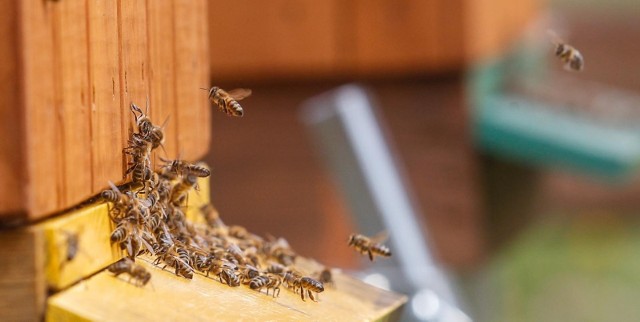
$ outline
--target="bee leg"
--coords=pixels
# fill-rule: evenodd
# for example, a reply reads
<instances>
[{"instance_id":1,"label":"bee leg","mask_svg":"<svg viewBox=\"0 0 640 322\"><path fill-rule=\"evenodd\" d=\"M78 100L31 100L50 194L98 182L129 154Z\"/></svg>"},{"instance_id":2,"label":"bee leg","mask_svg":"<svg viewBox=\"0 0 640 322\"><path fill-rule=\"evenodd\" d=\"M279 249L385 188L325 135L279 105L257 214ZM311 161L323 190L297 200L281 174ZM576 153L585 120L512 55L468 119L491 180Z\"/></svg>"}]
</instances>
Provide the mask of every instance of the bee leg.
<instances>
[{"instance_id":1,"label":"bee leg","mask_svg":"<svg viewBox=\"0 0 640 322\"><path fill-rule=\"evenodd\" d=\"M274 288L273 296L275 299L276 295L276 289L277 291L277 297L279 297L280 290L278 286L277 288Z\"/></svg>"},{"instance_id":2,"label":"bee leg","mask_svg":"<svg viewBox=\"0 0 640 322\"><path fill-rule=\"evenodd\" d=\"M304 294L304 293L301 289L300 296L301 294L301 298L304 302L305 301Z\"/></svg>"},{"instance_id":3,"label":"bee leg","mask_svg":"<svg viewBox=\"0 0 640 322\"><path fill-rule=\"evenodd\" d=\"M373 254L370 249L369 251L368 249L368 254L370 261L373 261Z\"/></svg>"},{"instance_id":4,"label":"bee leg","mask_svg":"<svg viewBox=\"0 0 640 322\"><path fill-rule=\"evenodd\" d=\"M314 298L313 293L311 290L307 290L307 291L309 298L310 298L315 302L316 302L318 301Z\"/></svg>"}]
</instances>

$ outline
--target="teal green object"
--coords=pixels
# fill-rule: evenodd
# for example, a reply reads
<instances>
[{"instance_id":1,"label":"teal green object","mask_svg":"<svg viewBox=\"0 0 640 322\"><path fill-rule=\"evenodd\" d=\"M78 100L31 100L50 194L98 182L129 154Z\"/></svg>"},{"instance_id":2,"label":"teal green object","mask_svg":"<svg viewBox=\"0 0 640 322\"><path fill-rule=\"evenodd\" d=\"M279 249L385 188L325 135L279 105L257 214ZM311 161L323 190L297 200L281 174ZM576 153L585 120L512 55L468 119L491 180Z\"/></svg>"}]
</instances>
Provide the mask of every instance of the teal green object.
<instances>
[{"instance_id":1,"label":"teal green object","mask_svg":"<svg viewBox=\"0 0 640 322\"><path fill-rule=\"evenodd\" d=\"M536 55L536 51L523 45L519 49L501 59L483 64L470 73L468 80L468 88L472 111L474 140L481 149L492 154L538 167L557 168L613 179L622 179L630 177L640 161L640 131L636 128L615 126L576 114L567 113L559 106L553 106L504 90L509 82L525 77L529 80L544 81L544 65L543 54Z\"/></svg>"}]
</instances>

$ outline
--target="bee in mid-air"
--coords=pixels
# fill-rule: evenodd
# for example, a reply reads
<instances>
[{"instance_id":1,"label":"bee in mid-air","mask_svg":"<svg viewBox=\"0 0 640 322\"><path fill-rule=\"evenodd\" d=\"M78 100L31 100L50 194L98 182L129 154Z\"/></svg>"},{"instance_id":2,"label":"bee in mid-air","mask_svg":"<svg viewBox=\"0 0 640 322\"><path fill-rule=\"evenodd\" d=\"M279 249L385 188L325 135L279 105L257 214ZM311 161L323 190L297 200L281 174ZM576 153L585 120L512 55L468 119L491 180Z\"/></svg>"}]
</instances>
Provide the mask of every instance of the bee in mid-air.
<instances>
[{"instance_id":1,"label":"bee in mid-air","mask_svg":"<svg viewBox=\"0 0 640 322\"><path fill-rule=\"evenodd\" d=\"M564 68L567 70L579 71L583 70L584 66L584 59L581 53L576 49L572 46L565 43L554 31L548 30L548 33L555 48L554 54L562 60L564 64Z\"/></svg>"},{"instance_id":2,"label":"bee in mid-air","mask_svg":"<svg viewBox=\"0 0 640 322\"><path fill-rule=\"evenodd\" d=\"M214 85L209 91L209 98L213 103L217 105L219 109L225 113L230 116L243 117L243 110L238 101L243 99L251 95L251 90L242 88L226 91Z\"/></svg>"},{"instance_id":3,"label":"bee in mid-air","mask_svg":"<svg viewBox=\"0 0 640 322\"><path fill-rule=\"evenodd\" d=\"M369 259L372 261L374 260L374 255L385 257L390 257L392 254L389 248L380 242L386 240L386 234L383 233L371 238L360 234L352 234L349 238L348 245L353 247L354 249L362 254L368 254Z\"/></svg>"},{"instance_id":4,"label":"bee in mid-air","mask_svg":"<svg viewBox=\"0 0 640 322\"><path fill-rule=\"evenodd\" d=\"M114 263L108 267L108 271L114 273L116 277L123 273L129 274L132 279L136 280L136 286L143 286L147 284L151 278L151 273L149 272L143 267L134 263L132 259L126 257Z\"/></svg>"}]
</instances>

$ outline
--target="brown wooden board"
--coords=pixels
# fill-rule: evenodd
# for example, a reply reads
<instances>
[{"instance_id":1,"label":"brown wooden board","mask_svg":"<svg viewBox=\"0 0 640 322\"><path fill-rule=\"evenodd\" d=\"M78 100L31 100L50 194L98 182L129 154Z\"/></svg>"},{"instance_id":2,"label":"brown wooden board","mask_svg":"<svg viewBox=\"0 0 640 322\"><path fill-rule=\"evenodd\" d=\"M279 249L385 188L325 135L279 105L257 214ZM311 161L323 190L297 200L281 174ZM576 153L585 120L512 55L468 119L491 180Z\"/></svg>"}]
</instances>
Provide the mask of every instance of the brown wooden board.
<instances>
[{"instance_id":1,"label":"brown wooden board","mask_svg":"<svg viewBox=\"0 0 640 322\"><path fill-rule=\"evenodd\" d=\"M0 75L5 81L0 87L0 134L3 138L0 147L0 226L17 225L49 216L69 208L106 187L108 181L121 182L127 161L122 153L134 124L129 105L132 101L144 109L148 100L153 102L148 111L153 123L161 124L168 115L172 117L165 144L171 152L166 156L173 158L178 154L179 139L185 140L185 156L194 161L206 154L210 139L210 105L205 91L198 89L209 85L208 37L206 1L157 2L145 1L53 1L28 0L1 4L2 29ZM178 20L183 23L176 28L173 20ZM178 103L183 117L178 117Z\"/></svg>"}]
</instances>

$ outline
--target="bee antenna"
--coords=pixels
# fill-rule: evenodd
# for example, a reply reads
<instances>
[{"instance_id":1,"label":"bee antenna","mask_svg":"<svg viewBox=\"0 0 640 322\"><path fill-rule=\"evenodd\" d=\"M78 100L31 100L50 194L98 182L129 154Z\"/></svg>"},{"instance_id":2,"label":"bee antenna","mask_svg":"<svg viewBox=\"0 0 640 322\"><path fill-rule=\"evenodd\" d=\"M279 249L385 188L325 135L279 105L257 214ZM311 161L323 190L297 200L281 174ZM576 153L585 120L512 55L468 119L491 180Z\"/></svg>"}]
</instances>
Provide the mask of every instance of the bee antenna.
<instances>
[{"instance_id":1,"label":"bee antenna","mask_svg":"<svg viewBox=\"0 0 640 322\"><path fill-rule=\"evenodd\" d=\"M211 89L203 88L199 88L203 90L209 91Z\"/></svg>"}]
</instances>

